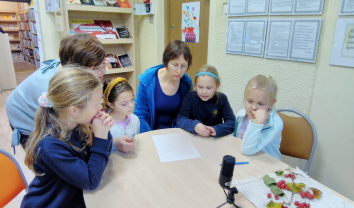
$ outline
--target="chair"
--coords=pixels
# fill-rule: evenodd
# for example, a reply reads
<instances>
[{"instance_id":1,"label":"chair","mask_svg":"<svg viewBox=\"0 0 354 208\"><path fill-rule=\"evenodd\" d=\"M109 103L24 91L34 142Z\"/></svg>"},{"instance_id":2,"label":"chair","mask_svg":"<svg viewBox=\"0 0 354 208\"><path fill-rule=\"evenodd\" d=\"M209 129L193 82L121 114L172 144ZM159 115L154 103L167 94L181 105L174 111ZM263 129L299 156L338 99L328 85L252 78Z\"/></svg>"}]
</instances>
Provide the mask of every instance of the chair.
<instances>
[{"instance_id":1,"label":"chair","mask_svg":"<svg viewBox=\"0 0 354 208\"><path fill-rule=\"evenodd\" d=\"M317 133L314 125L310 119L300 111L293 109L277 109L278 114L283 121L284 126L282 133L282 139L280 149L281 154L301 159L307 160L307 164L306 166L305 173L308 174L311 164L317 142ZM286 115L279 112L283 112L285 111L294 113L302 117L294 117Z\"/></svg>"},{"instance_id":2,"label":"chair","mask_svg":"<svg viewBox=\"0 0 354 208\"><path fill-rule=\"evenodd\" d=\"M0 207L3 207L15 198L23 189L28 190L28 185L23 173L18 163L14 157L7 152L1 149L0 150Z\"/></svg>"}]
</instances>

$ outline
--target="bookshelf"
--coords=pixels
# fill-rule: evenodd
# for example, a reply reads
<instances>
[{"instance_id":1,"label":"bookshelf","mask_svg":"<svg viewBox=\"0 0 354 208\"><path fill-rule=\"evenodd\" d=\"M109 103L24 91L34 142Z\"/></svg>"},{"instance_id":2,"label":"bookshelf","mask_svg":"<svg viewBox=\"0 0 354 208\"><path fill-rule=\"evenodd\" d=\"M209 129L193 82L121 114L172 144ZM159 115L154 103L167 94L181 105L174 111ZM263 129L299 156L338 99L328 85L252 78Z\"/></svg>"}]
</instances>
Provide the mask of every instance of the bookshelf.
<instances>
[{"instance_id":1,"label":"bookshelf","mask_svg":"<svg viewBox=\"0 0 354 208\"><path fill-rule=\"evenodd\" d=\"M9 40L12 59L15 62L19 62L23 61L21 51L21 45L19 35L19 29L18 22L16 14L16 11L9 11L3 10L5 11L0 11L0 25L8 35Z\"/></svg>"},{"instance_id":2,"label":"bookshelf","mask_svg":"<svg viewBox=\"0 0 354 208\"><path fill-rule=\"evenodd\" d=\"M25 61L35 65L37 69L40 67L40 61L38 53L39 49L38 48L38 41L36 27L36 23L34 15L34 10L33 8L29 8L28 10L19 12L18 14L19 20L19 34L21 41L21 43L23 58Z\"/></svg>"},{"instance_id":3,"label":"bookshelf","mask_svg":"<svg viewBox=\"0 0 354 208\"><path fill-rule=\"evenodd\" d=\"M104 78L104 80L114 78L119 76L126 78L134 89L135 91L137 86L136 80L137 72L135 61L134 28L134 17L133 0L128 0L131 8L107 7L101 6L85 5L81 5L67 4L65 0L61 0L61 4L63 9L64 29L64 34L66 35L74 33L70 20L75 19L102 20L110 20L115 30L119 26L124 25L127 27L132 38L126 39L98 39L103 45L105 49L106 54L114 54L119 55L128 54L129 57L133 65L129 67L108 69Z\"/></svg>"}]
</instances>

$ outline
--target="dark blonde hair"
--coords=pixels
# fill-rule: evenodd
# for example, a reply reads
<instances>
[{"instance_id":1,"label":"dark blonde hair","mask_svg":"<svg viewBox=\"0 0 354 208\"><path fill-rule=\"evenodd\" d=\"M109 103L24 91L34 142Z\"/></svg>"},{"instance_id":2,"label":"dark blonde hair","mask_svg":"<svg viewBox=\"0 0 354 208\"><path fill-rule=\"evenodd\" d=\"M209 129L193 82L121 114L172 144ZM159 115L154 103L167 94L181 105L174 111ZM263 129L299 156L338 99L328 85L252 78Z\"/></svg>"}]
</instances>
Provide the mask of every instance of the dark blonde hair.
<instances>
[{"instance_id":1,"label":"dark blonde hair","mask_svg":"<svg viewBox=\"0 0 354 208\"><path fill-rule=\"evenodd\" d=\"M245 98L250 90L255 89L260 89L266 92L268 99L268 101L272 102L272 101L276 99L277 91L277 85L276 83L271 76L257 75L250 80L246 86L244 94L244 98Z\"/></svg>"},{"instance_id":2,"label":"dark blonde hair","mask_svg":"<svg viewBox=\"0 0 354 208\"><path fill-rule=\"evenodd\" d=\"M125 81L122 81L115 85L114 86L110 92L108 96L108 102L112 103L113 104L116 100L119 95L124 92L128 91L133 93L134 96L134 92L133 89L129 83ZM104 84L104 91L105 91L107 87L112 80L106 80ZM106 102L105 105L108 110L111 109L109 105Z\"/></svg>"},{"instance_id":3,"label":"dark blonde hair","mask_svg":"<svg viewBox=\"0 0 354 208\"><path fill-rule=\"evenodd\" d=\"M90 67L94 67L98 66L102 63L105 58L105 53L104 48L101 42L96 39L91 35L86 33L79 33L72 35L65 38L61 41L59 52L60 61L63 66L70 64L77 64L81 66Z\"/></svg>"},{"instance_id":4,"label":"dark blonde hair","mask_svg":"<svg viewBox=\"0 0 354 208\"><path fill-rule=\"evenodd\" d=\"M184 42L180 40L174 40L170 42L166 47L163 54L163 63L166 68L167 68L168 62L174 59L179 57L179 56L183 55L184 59L188 62L188 69L192 63L192 55L190 50L187 44Z\"/></svg>"},{"instance_id":5,"label":"dark blonde hair","mask_svg":"<svg viewBox=\"0 0 354 208\"><path fill-rule=\"evenodd\" d=\"M77 151L81 150L71 144L70 139L71 133L72 131L68 129L66 125L59 120L59 115L68 114L68 109L73 106L76 106L83 109L87 104L91 97L91 94L96 90L103 87L99 79L91 73L81 68L75 67L65 67L56 73L50 80L47 95L47 97L52 105L51 107L45 107L39 106L37 110L35 119L36 123L35 129L28 141L26 148L25 164L34 172L33 164L35 163L37 153L36 152L36 148L40 141L48 135L51 135L73 147ZM82 123L77 126L82 141L86 143L86 145L91 146L92 144L92 134L90 128Z\"/></svg>"}]
</instances>

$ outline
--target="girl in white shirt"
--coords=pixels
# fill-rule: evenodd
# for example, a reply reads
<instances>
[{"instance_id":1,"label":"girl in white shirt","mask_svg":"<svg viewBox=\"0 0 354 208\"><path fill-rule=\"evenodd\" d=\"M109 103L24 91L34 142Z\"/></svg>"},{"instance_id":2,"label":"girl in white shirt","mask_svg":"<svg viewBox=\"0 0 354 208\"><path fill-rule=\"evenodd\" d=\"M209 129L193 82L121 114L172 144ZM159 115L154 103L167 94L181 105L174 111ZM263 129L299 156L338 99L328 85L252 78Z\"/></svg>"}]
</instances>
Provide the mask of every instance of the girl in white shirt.
<instances>
[{"instance_id":1,"label":"girl in white shirt","mask_svg":"<svg viewBox=\"0 0 354 208\"><path fill-rule=\"evenodd\" d=\"M135 102L134 101L135 98L133 89L132 88L126 79L119 77L111 81L106 88L104 94L104 102L107 107L107 111L115 121L114 124L110 130L113 140L112 150L118 150L126 153L132 151L135 146L135 142L134 135L140 133L140 122L138 117L133 114Z\"/></svg>"}]
</instances>

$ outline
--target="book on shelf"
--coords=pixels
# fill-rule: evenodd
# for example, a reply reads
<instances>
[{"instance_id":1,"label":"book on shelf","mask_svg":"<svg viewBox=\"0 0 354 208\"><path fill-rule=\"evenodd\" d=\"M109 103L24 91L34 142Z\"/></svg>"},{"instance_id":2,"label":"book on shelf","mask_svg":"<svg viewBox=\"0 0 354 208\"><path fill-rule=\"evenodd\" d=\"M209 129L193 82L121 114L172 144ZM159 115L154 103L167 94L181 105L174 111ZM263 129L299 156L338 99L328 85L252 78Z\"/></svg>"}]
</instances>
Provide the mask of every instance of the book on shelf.
<instances>
[{"instance_id":1,"label":"book on shelf","mask_svg":"<svg viewBox=\"0 0 354 208\"><path fill-rule=\"evenodd\" d=\"M130 34L127 27L124 25L116 28L119 38L131 38Z\"/></svg>"},{"instance_id":2,"label":"book on shelf","mask_svg":"<svg viewBox=\"0 0 354 208\"><path fill-rule=\"evenodd\" d=\"M96 39L118 39L118 37L117 33L113 30L113 26L110 20L98 20L78 19L73 19L69 21L72 23L72 27L75 33L89 33L93 35Z\"/></svg>"},{"instance_id":3,"label":"book on shelf","mask_svg":"<svg viewBox=\"0 0 354 208\"><path fill-rule=\"evenodd\" d=\"M106 59L107 57L110 63L109 68L109 69L116 68L122 68L120 64L116 55L114 54L106 54Z\"/></svg>"},{"instance_id":4,"label":"book on shelf","mask_svg":"<svg viewBox=\"0 0 354 208\"><path fill-rule=\"evenodd\" d=\"M1 23L0 26L1 28L5 30L8 29L8 24Z\"/></svg>"},{"instance_id":5,"label":"book on shelf","mask_svg":"<svg viewBox=\"0 0 354 208\"><path fill-rule=\"evenodd\" d=\"M119 5L119 7L124 8L131 8L130 4L129 4L128 0L117 0L117 1Z\"/></svg>"},{"instance_id":6,"label":"book on shelf","mask_svg":"<svg viewBox=\"0 0 354 208\"><path fill-rule=\"evenodd\" d=\"M93 0L95 6L107 6L106 0Z\"/></svg>"},{"instance_id":7,"label":"book on shelf","mask_svg":"<svg viewBox=\"0 0 354 208\"><path fill-rule=\"evenodd\" d=\"M128 55L129 54L123 54L125 55L120 55L118 56L118 60L123 68L125 67L129 67L132 66L132 63Z\"/></svg>"},{"instance_id":8,"label":"book on shelf","mask_svg":"<svg viewBox=\"0 0 354 208\"><path fill-rule=\"evenodd\" d=\"M117 1L118 0L105 0L108 7L119 7L119 5Z\"/></svg>"},{"instance_id":9,"label":"book on shelf","mask_svg":"<svg viewBox=\"0 0 354 208\"><path fill-rule=\"evenodd\" d=\"M94 4L93 0L80 0L81 4L84 5L94 5Z\"/></svg>"},{"instance_id":10,"label":"book on shelf","mask_svg":"<svg viewBox=\"0 0 354 208\"><path fill-rule=\"evenodd\" d=\"M80 0L66 0L67 2L67 4L81 4Z\"/></svg>"}]
</instances>

